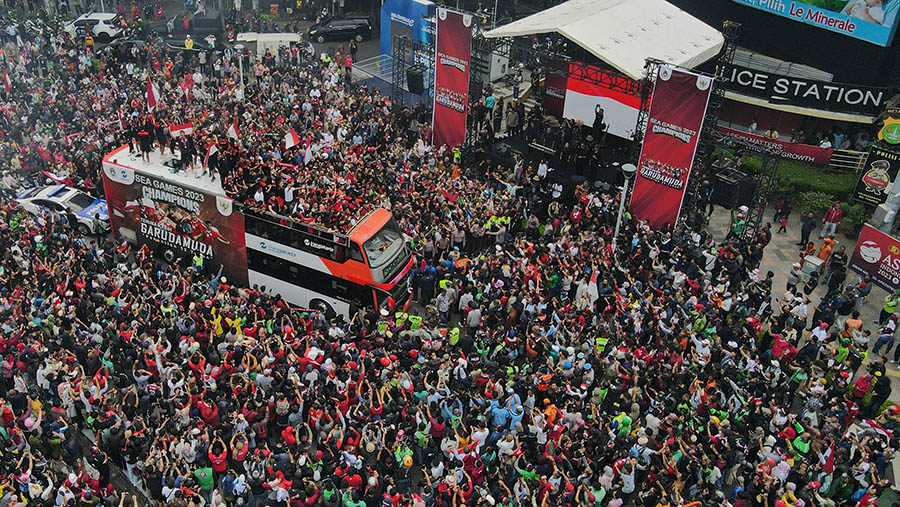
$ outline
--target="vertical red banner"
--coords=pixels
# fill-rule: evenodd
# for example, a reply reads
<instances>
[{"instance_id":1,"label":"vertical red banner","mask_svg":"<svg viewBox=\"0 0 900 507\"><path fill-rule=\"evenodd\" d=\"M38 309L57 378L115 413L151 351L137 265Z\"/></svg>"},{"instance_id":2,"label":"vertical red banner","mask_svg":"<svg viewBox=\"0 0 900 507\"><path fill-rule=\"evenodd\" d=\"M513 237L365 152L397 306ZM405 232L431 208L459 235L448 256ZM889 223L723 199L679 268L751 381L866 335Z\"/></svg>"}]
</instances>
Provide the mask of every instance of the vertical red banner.
<instances>
[{"instance_id":1,"label":"vertical red banner","mask_svg":"<svg viewBox=\"0 0 900 507\"><path fill-rule=\"evenodd\" d=\"M465 139L470 67L472 32L472 17L442 8L438 8L436 13L437 21L436 25L434 105L433 110L433 142L437 147L446 144L452 147L462 144Z\"/></svg>"},{"instance_id":2,"label":"vertical red banner","mask_svg":"<svg viewBox=\"0 0 900 507\"><path fill-rule=\"evenodd\" d=\"M667 225L675 225L678 219L710 94L712 82L711 78L679 70L663 65L659 69L653 92L630 208L637 218L648 221L651 227L657 228Z\"/></svg>"},{"instance_id":3,"label":"vertical red banner","mask_svg":"<svg viewBox=\"0 0 900 507\"><path fill-rule=\"evenodd\" d=\"M545 112L561 119L564 113L566 96L569 64L565 61L561 60L551 60L548 65L545 81L544 99L543 102Z\"/></svg>"}]
</instances>

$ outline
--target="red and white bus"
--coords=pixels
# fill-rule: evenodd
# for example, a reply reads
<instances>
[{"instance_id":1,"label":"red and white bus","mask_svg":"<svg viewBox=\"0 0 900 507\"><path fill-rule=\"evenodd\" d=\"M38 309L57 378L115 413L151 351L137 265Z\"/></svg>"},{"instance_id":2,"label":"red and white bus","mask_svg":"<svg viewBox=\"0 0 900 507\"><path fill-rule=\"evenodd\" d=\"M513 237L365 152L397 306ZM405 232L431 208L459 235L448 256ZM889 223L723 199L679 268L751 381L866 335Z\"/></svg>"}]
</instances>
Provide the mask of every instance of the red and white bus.
<instances>
[{"instance_id":1,"label":"red and white bus","mask_svg":"<svg viewBox=\"0 0 900 507\"><path fill-rule=\"evenodd\" d=\"M361 309L402 307L409 299L413 258L404 235L388 210L378 209L359 219L350 231L341 233L283 217L246 208L226 195L219 179L211 181L209 176L197 177L194 171L176 171L156 152L151 152L149 164L130 154L126 145L106 155L103 161L103 181L113 234L140 246L147 245L153 252L169 261L200 259L209 270L217 270L220 263L229 283L263 288L297 306L323 311L327 315L341 314L349 317Z\"/></svg>"}]
</instances>

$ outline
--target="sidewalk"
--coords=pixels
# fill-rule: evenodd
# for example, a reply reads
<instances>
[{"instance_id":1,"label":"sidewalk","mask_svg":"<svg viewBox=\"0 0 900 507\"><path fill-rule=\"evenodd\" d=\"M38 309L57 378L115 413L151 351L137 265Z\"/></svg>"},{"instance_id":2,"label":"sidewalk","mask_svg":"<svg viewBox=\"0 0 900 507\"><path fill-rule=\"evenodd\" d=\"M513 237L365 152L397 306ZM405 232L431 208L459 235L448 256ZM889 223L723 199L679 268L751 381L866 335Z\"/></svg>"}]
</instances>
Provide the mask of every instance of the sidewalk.
<instances>
[{"instance_id":1,"label":"sidewalk","mask_svg":"<svg viewBox=\"0 0 900 507\"><path fill-rule=\"evenodd\" d=\"M772 293L773 301L780 298L784 292L788 275L792 264L797 261L800 251L796 244L800 239L800 212L795 210L789 218L786 233L776 234L777 225L773 224L773 233L771 242L766 248L759 269L762 277L769 270L775 274ZM859 308L865 329L872 331L869 350L877 337L877 325L872 323L878 318L884 298L888 292L875 285L864 304ZM730 210L716 206L707 229L717 242L723 240L727 233L730 225ZM900 403L900 373L896 365L887 363L887 374L891 379L893 390L890 400ZM845 246L848 256L852 255L857 238L848 239L839 226L835 237L838 246ZM810 296L810 316L815 305L820 302L826 291L823 283ZM810 239L818 244L819 240L818 235L821 230L821 225L810 235ZM763 222L770 221L774 215L774 208L769 208L765 214ZM858 274L849 271L847 281L856 281Z\"/></svg>"}]
</instances>

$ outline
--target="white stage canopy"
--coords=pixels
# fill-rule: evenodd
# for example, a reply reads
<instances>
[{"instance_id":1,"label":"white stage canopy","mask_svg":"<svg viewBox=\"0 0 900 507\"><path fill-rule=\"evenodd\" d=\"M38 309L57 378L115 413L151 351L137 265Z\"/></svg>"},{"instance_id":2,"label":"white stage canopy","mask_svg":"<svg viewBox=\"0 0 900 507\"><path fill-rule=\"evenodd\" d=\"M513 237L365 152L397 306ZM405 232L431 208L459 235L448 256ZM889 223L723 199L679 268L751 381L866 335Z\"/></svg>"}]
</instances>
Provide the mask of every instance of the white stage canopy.
<instances>
[{"instance_id":1,"label":"white stage canopy","mask_svg":"<svg viewBox=\"0 0 900 507\"><path fill-rule=\"evenodd\" d=\"M649 58L687 68L693 68L716 56L725 42L720 32L664 0L570 0L564 3L485 33L485 37L493 38L522 36L555 32L571 40L601 60L633 79L638 80L644 77L645 60Z\"/></svg>"}]
</instances>

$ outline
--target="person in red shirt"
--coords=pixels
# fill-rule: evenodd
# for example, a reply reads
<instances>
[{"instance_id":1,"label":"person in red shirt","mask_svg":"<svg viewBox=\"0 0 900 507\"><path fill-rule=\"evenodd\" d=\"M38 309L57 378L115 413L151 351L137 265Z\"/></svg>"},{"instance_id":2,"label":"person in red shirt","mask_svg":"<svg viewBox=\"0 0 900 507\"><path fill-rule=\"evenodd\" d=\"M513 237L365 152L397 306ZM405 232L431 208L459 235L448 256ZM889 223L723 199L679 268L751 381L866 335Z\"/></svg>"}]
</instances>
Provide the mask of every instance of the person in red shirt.
<instances>
[{"instance_id":1,"label":"person in red shirt","mask_svg":"<svg viewBox=\"0 0 900 507\"><path fill-rule=\"evenodd\" d=\"M211 467L215 473L220 474L226 472L227 466L228 450L223 440L219 437L216 437L208 452L208 457L211 463Z\"/></svg>"}]
</instances>

